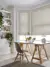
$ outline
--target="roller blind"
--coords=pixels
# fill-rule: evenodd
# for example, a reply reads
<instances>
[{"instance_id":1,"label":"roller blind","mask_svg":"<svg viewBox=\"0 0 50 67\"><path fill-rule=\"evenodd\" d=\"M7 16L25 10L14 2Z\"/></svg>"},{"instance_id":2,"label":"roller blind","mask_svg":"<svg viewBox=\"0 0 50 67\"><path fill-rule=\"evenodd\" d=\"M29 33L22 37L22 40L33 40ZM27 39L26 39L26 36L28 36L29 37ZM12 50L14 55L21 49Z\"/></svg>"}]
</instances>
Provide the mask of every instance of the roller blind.
<instances>
[{"instance_id":1,"label":"roller blind","mask_svg":"<svg viewBox=\"0 0 50 67\"><path fill-rule=\"evenodd\" d=\"M50 8L41 8L43 9L39 9L33 12L32 13L32 34L38 34L39 35L44 34L48 35L46 34L50 34Z\"/></svg>"},{"instance_id":2,"label":"roller blind","mask_svg":"<svg viewBox=\"0 0 50 67\"><path fill-rule=\"evenodd\" d=\"M28 13L26 12L21 12L19 15L20 19L19 20L19 34L22 35L27 34L28 30Z\"/></svg>"}]
</instances>

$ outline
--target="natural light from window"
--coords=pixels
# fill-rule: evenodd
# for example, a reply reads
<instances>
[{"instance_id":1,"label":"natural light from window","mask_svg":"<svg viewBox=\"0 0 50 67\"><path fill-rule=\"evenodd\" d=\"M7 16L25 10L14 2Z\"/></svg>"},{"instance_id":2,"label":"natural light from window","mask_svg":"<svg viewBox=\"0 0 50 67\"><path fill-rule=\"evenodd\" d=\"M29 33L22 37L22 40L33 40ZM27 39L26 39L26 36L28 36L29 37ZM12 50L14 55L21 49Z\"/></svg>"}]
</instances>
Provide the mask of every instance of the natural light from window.
<instances>
[{"instance_id":1,"label":"natural light from window","mask_svg":"<svg viewBox=\"0 0 50 67\"><path fill-rule=\"evenodd\" d=\"M44 38L48 41L50 41L50 35L20 35L20 39L19 37L20 41L22 41L26 40L27 36L28 37L36 38L36 40L42 40L40 39Z\"/></svg>"}]
</instances>

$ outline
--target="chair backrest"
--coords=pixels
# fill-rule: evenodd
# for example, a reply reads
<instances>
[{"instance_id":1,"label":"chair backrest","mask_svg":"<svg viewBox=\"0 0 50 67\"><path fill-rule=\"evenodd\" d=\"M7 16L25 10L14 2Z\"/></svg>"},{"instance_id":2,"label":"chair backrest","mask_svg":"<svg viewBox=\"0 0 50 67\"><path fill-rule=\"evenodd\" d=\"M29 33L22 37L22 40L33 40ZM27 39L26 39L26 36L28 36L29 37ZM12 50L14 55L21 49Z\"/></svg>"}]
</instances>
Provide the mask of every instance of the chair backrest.
<instances>
[{"instance_id":1,"label":"chair backrest","mask_svg":"<svg viewBox=\"0 0 50 67\"><path fill-rule=\"evenodd\" d=\"M44 45L46 43L46 39L45 38L41 38L43 39L41 40Z\"/></svg>"},{"instance_id":2,"label":"chair backrest","mask_svg":"<svg viewBox=\"0 0 50 67\"><path fill-rule=\"evenodd\" d=\"M18 43L15 42L15 44L17 52L22 53L22 51Z\"/></svg>"}]
</instances>

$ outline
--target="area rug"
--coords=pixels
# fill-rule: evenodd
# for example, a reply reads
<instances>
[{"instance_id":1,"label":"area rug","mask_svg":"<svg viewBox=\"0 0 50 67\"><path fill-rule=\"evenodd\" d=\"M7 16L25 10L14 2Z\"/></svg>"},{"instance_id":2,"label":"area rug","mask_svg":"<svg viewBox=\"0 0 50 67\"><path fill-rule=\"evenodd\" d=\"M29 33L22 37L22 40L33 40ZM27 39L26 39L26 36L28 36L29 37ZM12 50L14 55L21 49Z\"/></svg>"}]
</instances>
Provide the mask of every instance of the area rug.
<instances>
[{"instance_id":1,"label":"area rug","mask_svg":"<svg viewBox=\"0 0 50 67\"><path fill-rule=\"evenodd\" d=\"M1 67L45 67L43 66L38 64L30 63L24 63L18 62L14 62L7 65Z\"/></svg>"}]
</instances>

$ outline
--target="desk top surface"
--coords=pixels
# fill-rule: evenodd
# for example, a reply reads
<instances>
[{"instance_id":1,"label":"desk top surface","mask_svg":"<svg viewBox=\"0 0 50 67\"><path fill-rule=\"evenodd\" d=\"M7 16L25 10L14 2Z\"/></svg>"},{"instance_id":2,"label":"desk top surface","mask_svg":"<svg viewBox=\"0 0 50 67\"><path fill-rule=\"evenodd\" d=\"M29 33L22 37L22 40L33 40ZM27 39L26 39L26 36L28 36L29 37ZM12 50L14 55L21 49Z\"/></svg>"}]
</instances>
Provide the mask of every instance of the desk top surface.
<instances>
[{"instance_id":1,"label":"desk top surface","mask_svg":"<svg viewBox=\"0 0 50 67\"><path fill-rule=\"evenodd\" d=\"M40 41L28 42L30 41L14 41L18 43L29 44L35 44L39 45L40 43L40 45L45 44ZM50 44L50 41L46 41L45 45L46 44Z\"/></svg>"}]
</instances>

